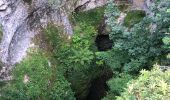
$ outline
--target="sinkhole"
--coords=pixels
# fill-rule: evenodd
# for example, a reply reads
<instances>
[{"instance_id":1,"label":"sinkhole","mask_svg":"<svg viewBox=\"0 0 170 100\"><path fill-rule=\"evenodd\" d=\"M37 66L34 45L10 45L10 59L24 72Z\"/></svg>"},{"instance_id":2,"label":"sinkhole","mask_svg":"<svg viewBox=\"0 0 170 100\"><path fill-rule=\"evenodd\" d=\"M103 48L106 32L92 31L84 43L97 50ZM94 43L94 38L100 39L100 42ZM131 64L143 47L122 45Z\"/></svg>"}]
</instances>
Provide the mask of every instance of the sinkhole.
<instances>
[{"instance_id":1,"label":"sinkhole","mask_svg":"<svg viewBox=\"0 0 170 100\"><path fill-rule=\"evenodd\" d=\"M113 42L109 37L109 35L98 35L96 38L95 42L97 47L99 51L106 51L112 48Z\"/></svg>"},{"instance_id":2,"label":"sinkhole","mask_svg":"<svg viewBox=\"0 0 170 100\"><path fill-rule=\"evenodd\" d=\"M113 74L111 70L109 69L105 70L105 71L103 70L101 74L101 75L92 81L91 84L90 90L86 100L101 100L105 95L106 97L106 94L109 89L108 85L107 87L107 82L111 77L112 79L112 74ZM106 51L111 49L113 44L113 42L114 41L110 40L109 35L102 34L101 36L101 34L97 36L95 41L96 45L96 46L98 49L98 51Z\"/></svg>"},{"instance_id":3,"label":"sinkhole","mask_svg":"<svg viewBox=\"0 0 170 100\"><path fill-rule=\"evenodd\" d=\"M107 92L109 89L109 88L106 82L111 78L112 78L112 74L113 74L111 70L108 70L106 71L101 75L92 81L91 84L90 90L86 100L101 100L105 95L106 97Z\"/></svg>"}]
</instances>

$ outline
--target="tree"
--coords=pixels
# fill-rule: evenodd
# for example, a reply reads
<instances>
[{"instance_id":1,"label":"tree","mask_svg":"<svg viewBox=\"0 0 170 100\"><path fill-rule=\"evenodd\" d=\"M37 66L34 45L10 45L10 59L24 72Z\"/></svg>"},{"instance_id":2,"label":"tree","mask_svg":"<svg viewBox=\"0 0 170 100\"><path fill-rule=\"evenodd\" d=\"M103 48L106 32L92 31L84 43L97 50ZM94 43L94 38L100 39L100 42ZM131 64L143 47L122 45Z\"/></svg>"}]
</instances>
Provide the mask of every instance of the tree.
<instances>
[{"instance_id":1,"label":"tree","mask_svg":"<svg viewBox=\"0 0 170 100\"><path fill-rule=\"evenodd\" d=\"M142 69L144 68L146 69L150 69L148 66L152 65L154 61L158 61L160 60L160 56L167 54L168 49L163 48L164 44L163 44L162 40L165 36L165 33L169 33L170 13L168 13L168 8L170 4L167 0L159 1L155 1L151 7L152 15L148 15L142 19L139 23L135 24L132 28L125 27L122 23L117 23L117 19L120 15L120 12L116 4L111 0L110 0L107 6L105 16L106 14L107 19L107 23L110 27L111 31L110 34L110 38L114 41L113 48L114 49L119 51L120 52L124 52L125 58L127 59L126 62L122 63L123 67L123 71L128 72L134 73L138 72ZM166 41L167 39L163 40ZM119 59L118 62L120 61Z\"/></svg>"},{"instance_id":2,"label":"tree","mask_svg":"<svg viewBox=\"0 0 170 100\"><path fill-rule=\"evenodd\" d=\"M130 81L128 84L127 89L126 87L125 92L122 93L120 97L119 95L116 100L148 100L168 100L170 97L170 70L168 70L164 72L160 69L158 65L155 65L154 69L150 71L143 70L141 71L141 75L135 80Z\"/></svg>"},{"instance_id":3,"label":"tree","mask_svg":"<svg viewBox=\"0 0 170 100\"><path fill-rule=\"evenodd\" d=\"M110 37L114 42L112 50L98 54L100 59L107 65L112 68L114 73L115 73L115 78L113 78L107 83L109 83L110 91L108 91L108 95L104 98L104 100L108 100L112 99L114 100L116 95L120 95L122 91L126 86L127 82L130 81L133 77L131 76L137 76L139 71L143 69L151 69L153 64L156 62L164 65L165 63L164 62L168 63L169 62L169 58L165 58L169 51L169 42L170 15L169 11L170 3L168 0L155 1L150 7L152 14L148 15L141 20L140 22L136 23L130 27L127 27L120 23L117 23L117 20L120 15L121 11L118 8L116 4L114 4L113 0L110 0L108 3L105 14L107 18L107 23L110 28ZM125 76L130 76L126 74L130 74L131 79ZM133 98L131 99L127 99L129 100L133 100ZM120 85L121 83L122 87ZM164 76L159 76L162 77ZM125 99L127 98L122 98Z\"/></svg>"}]
</instances>

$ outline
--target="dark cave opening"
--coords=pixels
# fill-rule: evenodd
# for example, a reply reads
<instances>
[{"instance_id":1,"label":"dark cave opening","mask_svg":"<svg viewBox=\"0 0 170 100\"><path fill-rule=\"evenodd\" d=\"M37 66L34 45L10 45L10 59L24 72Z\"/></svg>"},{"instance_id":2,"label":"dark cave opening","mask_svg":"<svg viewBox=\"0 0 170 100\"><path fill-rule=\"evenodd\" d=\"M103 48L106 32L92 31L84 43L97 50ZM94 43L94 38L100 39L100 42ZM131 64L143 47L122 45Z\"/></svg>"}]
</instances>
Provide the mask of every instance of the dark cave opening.
<instances>
[{"instance_id":1,"label":"dark cave opening","mask_svg":"<svg viewBox=\"0 0 170 100\"><path fill-rule=\"evenodd\" d=\"M111 78L112 78L113 73L112 72L112 71L108 69L109 70L103 70L102 74L91 82L91 85L89 93L86 100L101 100L105 95L106 97L107 92L109 89L109 87L107 85L107 81ZM113 44L113 42L114 41L110 40L109 35L98 35L96 38L95 42L98 49L98 51L106 51L111 49Z\"/></svg>"},{"instance_id":2,"label":"dark cave opening","mask_svg":"<svg viewBox=\"0 0 170 100\"><path fill-rule=\"evenodd\" d=\"M101 100L105 95L106 97L107 92L109 89L109 88L106 82L111 78L112 78L112 74L113 75L111 70L107 70L109 71L105 71L103 74L92 81L89 94L88 95L86 100Z\"/></svg>"},{"instance_id":3,"label":"dark cave opening","mask_svg":"<svg viewBox=\"0 0 170 100\"><path fill-rule=\"evenodd\" d=\"M110 40L109 35L98 35L96 38L95 42L97 47L99 51L106 51L112 48L113 42L114 41Z\"/></svg>"}]
</instances>

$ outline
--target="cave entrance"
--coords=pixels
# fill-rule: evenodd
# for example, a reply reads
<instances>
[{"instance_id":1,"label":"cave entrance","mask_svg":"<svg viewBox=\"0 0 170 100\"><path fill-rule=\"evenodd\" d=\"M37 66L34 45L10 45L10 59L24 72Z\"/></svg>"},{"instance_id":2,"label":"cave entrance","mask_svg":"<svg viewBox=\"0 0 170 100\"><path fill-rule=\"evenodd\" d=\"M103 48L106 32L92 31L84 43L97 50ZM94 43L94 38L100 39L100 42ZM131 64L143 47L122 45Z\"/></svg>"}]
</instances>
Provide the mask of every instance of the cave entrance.
<instances>
[{"instance_id":1,"label":"cave entrance","mask_svg":"<svg viewBox=\"0 0 170 100\"><path fill-rule=\"evenodd\" d=\"M113 75L111 70L108 70L103 73L103 74L92 81L89 94L88 95L86 100L101 100L105 95L106 97L107 92L109 89L109 88L106 82L113 76L111 75Z\"/></svg>"},{"instance_id":2,"label":"cave entrance","mask_svg":"<svg viewBox=\"0 0 170 100\"><path fill-rule=\"evenodd\" d=\"M106 51L112 48L113 42L114 41L110 40L109 35L98 35L96 38L95 42L97 47L99 51Z\"/></svg>"},{"instance_id":3,"label":"cave entrance","mask_svg":"<svg viewBox=\"0 0 170 100\"><path fill-rule=\"evenodd\" d=\"M101 100L105 95L106 97L107 92L109 89L109 87L107 85L107 81L111 78L112 78L113 73L112 72L110 69L106 69L108 70L103 70L100 76L99 76L91 82L91 85L89 93L86 100ZM113 42L114 41L110 40L109 35L103 34L101 35L100 33L96 38L95 42L98 49L98 51L106 51L111 49L113 44Z\"/></svg>"}]
</instances>

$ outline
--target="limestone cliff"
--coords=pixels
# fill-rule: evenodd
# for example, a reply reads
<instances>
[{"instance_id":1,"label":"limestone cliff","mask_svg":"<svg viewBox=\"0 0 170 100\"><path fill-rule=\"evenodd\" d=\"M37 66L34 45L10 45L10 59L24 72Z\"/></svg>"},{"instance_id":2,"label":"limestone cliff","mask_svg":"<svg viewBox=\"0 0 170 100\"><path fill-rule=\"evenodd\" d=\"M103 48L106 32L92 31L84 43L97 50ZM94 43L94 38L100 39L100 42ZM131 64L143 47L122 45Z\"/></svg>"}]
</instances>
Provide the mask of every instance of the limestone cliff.
<instances>
[{"instance_id":1,"label":"limestone cliff","mask_svg":"<svg viewBox=\"0 0 170 100\"><path fill-rule=\"evenodd\" d=\"M28 48L32 46L32 37L33 39L36 34L38 34L42 27L44 28L46 27L48 23L54 23L52 24L63 26L65 32L69 35L73 34L72 27L69 21L68 15L73 11L79 7L84 7L83 10L87 10L106 4L106 0L0 0L0 26L2 26L2 30L3 34L2 39L0 45L0 61L4 64L0 68L1 69L0 74L0 78L3 78L8 76L8 72L12 67L10 66L12 66L19 62L26 56L26 52Z\"/></svg>"}]
</instances>

